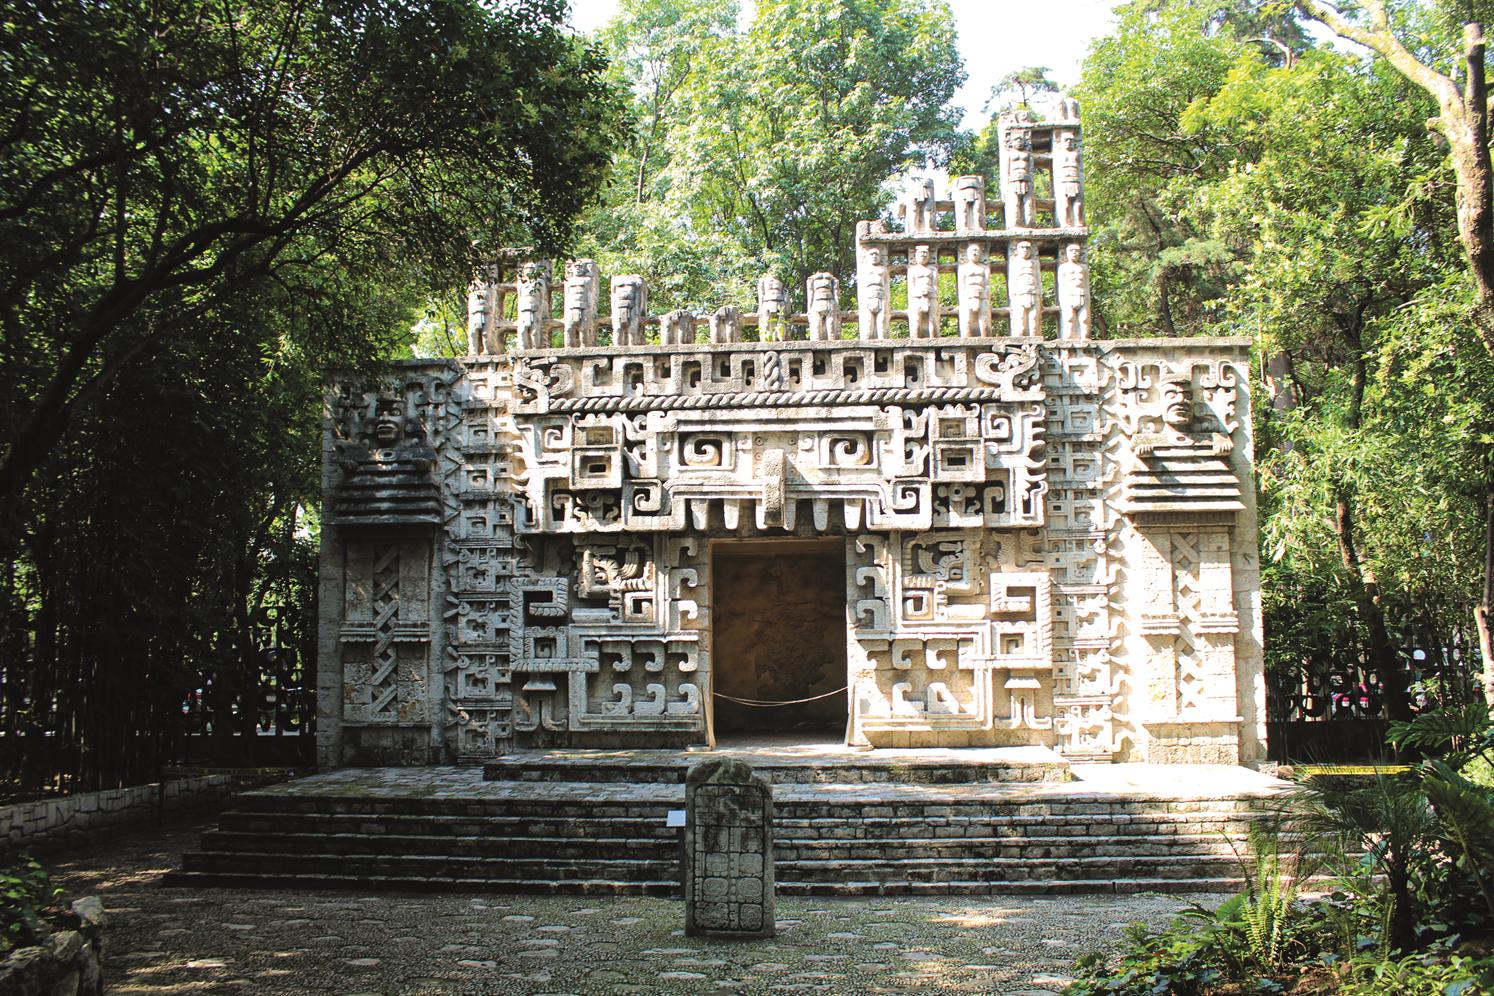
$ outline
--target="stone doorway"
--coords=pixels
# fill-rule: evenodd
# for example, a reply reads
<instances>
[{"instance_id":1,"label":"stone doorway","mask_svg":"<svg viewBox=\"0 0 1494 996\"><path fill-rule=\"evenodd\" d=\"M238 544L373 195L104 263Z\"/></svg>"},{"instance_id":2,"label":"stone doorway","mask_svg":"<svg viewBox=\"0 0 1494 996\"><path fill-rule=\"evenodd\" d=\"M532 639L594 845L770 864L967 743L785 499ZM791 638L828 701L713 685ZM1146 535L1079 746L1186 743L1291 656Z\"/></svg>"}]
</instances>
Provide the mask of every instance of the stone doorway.
<instances>
[{"instance_id":1,"label":"stone doorway","mask_svg":"<svg viewBox=\"0 0 1494 996\"><path fill-rule=\"evenodd\" d=\"M844 739L847 722L847 693L829 694L847 685L846 562L844 540L789 539L765 541L718 541L712 547L712 726L717 741L769 734L820 741ZM732 699L781 702L810 699L814 701L771 707L746 706Z\"/></svg>"}]
</instances>

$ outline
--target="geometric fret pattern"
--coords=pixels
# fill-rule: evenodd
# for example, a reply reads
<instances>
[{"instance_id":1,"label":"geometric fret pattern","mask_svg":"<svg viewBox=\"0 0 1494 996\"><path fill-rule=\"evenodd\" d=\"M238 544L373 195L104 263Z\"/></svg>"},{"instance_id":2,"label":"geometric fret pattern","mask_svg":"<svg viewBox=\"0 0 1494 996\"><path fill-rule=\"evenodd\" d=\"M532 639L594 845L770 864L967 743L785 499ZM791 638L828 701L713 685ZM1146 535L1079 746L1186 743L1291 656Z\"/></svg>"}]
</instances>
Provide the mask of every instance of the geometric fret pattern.
<instances>
[{"instance_id":1,"label":"geometric fret pattern","mask_svg":"<svg viewBox=\"0 0 1494 996\"><path fill-rule=\"evenodd\" d=\"M372 656L373 670L369 680L373 695L371 713L376 716L382 714L393 715L393 705L399 692L395 680L398 662L394 633L399 607L399 545L375 546L373 611L374 619L375 641Z\"/></svg>"}]
</instances>

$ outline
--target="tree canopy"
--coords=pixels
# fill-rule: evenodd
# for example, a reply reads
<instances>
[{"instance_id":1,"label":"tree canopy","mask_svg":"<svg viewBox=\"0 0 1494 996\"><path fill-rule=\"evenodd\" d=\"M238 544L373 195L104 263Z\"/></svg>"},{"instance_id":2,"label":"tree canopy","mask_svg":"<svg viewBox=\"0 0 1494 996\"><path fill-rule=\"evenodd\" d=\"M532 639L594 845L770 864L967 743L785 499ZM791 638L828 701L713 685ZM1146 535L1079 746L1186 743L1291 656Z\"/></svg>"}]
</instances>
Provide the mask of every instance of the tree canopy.
<instances>
[{"instance_id":1,"label":"tree canopy","mask_svg":"<svg viewBox=\"0 0 1494 996\"><path fill-rule=\"evenodd\" d=\"M1096 42L1084 66L1082 87L1097 307L1108 334L1240 334L1255 337L1262 359L1258 430L1268 655L1278 683L1288 689L1315 675L1364 673L1384 688L1392 715L1404 715L1416 694L1467 694L1464 688L1410 687L1412 647L1432 659L1454 651L1472 659L1471 623L1484 573L1494 419L1493 370L1477 336L1476 299L1460 249L1449 156L1425 126L1436 104L1387 63L1313 42L1288 8L1204 0L1151 0L1122 6L1114 34ZM1419 24L1428 47L1456 45L1455 19L1429 12Z\"/></svg>"},{"instance_id":2,"label":"tree canopy","mask_svg":"<svg viewBox=\"0 0 1494 996\"><path fill-rule=\"evenodd\" d=\"M751 288L762 271L775 270L798 295L810 273L826 268L845 278L854 270L854 223L882 211L891 179L913 167L946 161L956 142L958 114L950 102L964 76L947 4L940 0L761 0L746 27L738 27L739 7L729 0L623 0L620 16L601 33L621 83L632 93L634 132L617 159L604 203L586 217L583 245L608 271L643 273L660 306L751 304Z\"/></svg>"},{"instance_id":3,"label":"tree canopy","mask_svg":"<svg viewBox=\"0 0 1494 996\"><path fill-rule=\"evenodd\" d=\"M257 690L266 647L258 626L273 605L291 644L307 635L313 604L321 380L328 366L362 364L401 350L413 317L432 292L465 284L475 263L501 244L567 249L577 218L604 178L621 119L603 55L563 27L563 0L356 0L70 4L36 0L13 10L0 27L0 319L5 377L0 378L0 535L9 565L0 581L0 714L6 734L36 747L71 740L75 754L45 764L88 785L150 775L164 754L159 742L190 689L213 688L231 705L239 687ZM252 701L221 721L254 724Z\"/></svg>"}]
</instances>

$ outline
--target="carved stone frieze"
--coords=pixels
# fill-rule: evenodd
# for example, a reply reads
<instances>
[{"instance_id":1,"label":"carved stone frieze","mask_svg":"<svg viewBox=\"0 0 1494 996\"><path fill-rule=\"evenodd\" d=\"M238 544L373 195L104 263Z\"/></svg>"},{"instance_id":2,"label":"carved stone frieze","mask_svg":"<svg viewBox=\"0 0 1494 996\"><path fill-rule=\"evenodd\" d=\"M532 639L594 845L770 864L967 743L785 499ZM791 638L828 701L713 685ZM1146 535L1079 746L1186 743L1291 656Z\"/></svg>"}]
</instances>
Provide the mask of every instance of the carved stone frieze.
<instances>
[{"instance_id":1,"label":"carved stone frieze","mask_svg":"<svg viewBox=\"0 0 1494 996\"><path fill-rule=\"evenodd\" d=\"M767 610L714 603L716 559L727 543L844 557L845 689L849 738L873 746L1046 745L1075 760L1248 761L1262 759L1264 711L1247 342L1227 339L1092 341L1077 107L1065 98L1051 122L1016 114L1000 121L1000 193L979 177L955 177L943 201L930 180L913 183L893 224L865 221L856 229L856 310L840 310L850 274L814 273L804 285L804 312L791 312L789 288L773 273L757 281L756 300L652 315L642 277L602 274L590 259L557 266L512 252L477 275L469 300L469 358L397 364L374 382L338 381L329 394L324 450L326 512L322 554L318 740L321 763L477 763L513 746L685 745L710 738L718 671L739 649L714 642L712 613ZM779 571L767 597L808 605L790 572Z\"/></svg>"}]
</instances>

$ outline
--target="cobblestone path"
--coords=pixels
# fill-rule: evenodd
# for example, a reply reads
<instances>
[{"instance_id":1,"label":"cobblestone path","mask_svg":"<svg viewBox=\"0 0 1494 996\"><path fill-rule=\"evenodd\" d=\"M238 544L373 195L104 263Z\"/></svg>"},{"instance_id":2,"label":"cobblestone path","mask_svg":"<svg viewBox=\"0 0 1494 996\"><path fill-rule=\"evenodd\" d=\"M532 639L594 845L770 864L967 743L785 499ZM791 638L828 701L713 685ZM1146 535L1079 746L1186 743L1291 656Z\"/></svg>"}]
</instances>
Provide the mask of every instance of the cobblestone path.
<instances>
[{"instance_id":1,"label":"cobblestone path","mask_svg":"<svg viewBox=\"0 0 1494 996\"><path fill-rule=\"evenodd\" d=\"M837 993L960 992L1036 996L1060 991L1075 956L1119 938L1127 924L1141 920L1160 926L1186 903L1180 898L1154 895L833 900L778 899L779 933L774 940L729 943L683 937L683 903L653 898L495 896L176 889L159 886L157 880L193 842L197 827L178 824L161 831L123 835L108 844L63 855L49 863L68 896L100 894L108 910L106 968L111 993L233 993Z\"/></svg>"}]
</instances>

